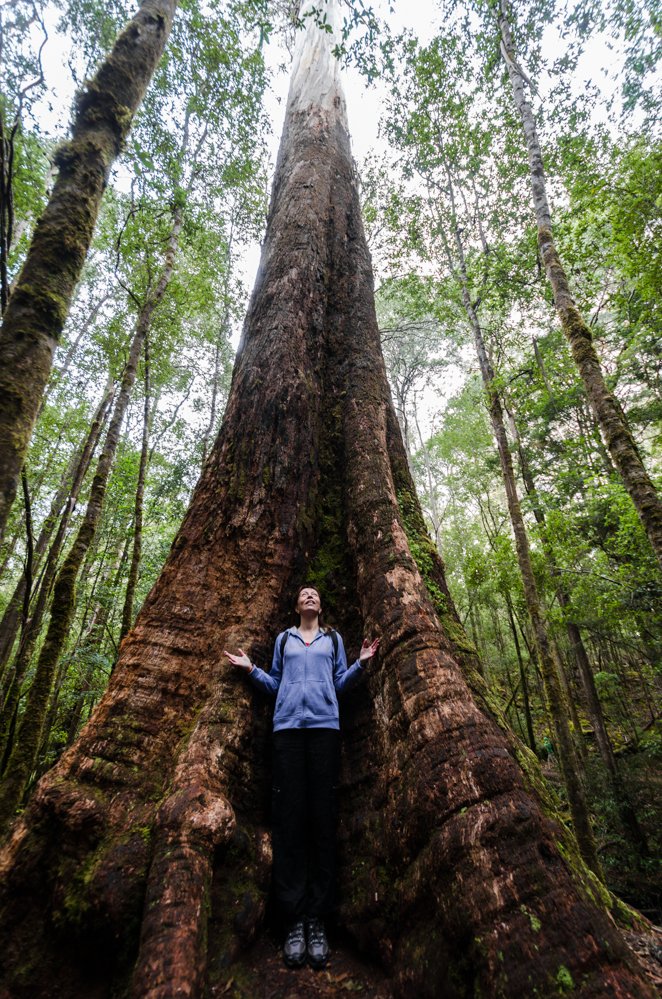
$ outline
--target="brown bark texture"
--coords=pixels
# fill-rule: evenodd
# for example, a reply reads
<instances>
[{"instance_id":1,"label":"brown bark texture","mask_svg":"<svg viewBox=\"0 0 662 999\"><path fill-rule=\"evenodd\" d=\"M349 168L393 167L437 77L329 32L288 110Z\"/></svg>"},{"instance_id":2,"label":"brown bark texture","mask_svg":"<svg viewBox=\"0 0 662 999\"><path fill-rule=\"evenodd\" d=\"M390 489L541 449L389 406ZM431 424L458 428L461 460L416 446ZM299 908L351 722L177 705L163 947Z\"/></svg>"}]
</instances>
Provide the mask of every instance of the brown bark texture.
<instances>
[{"instance_id":1,"label":"brown bark texture","mask_svg":"<svg viewBox=\"0 0 662 999\"><path fill-rule=\"evenodd\" d=\"M18 479L51 368L53 355L89 248L101 200L111 168L129 132L131 122L165 48L176 6L176 0L142 0L139 11L118 37L111 52L78 98L71 139L59 148L54 159L59 171L49 202L37 224L24 266L12 290L0 331L0 540L15 496Z\"/></svg>"},{"instance_id":2,"label":"brown bark texture","mask_svg":"<svg viewBox=\"0 0 662 999\"><path fill-rule=\"evenodd\" d=\"M601 364L595 349L590 328L576 305L567 276L554 241L551 214L548 201L542 153L532 108L525 92L526 77L519 64L510 26L510 12L506 0L500 0L498 17L501 36L501 49L509 74L515 103L521 118L527 145L533 201L538 229L538 244L546 275L553 291L555 307L574 360L583 382L587 396L611 458L632 500L658 560L662 567L662 501L644 465L621 405L607 386Z\"/></svg>"},{"instance_id":3,"label":"brown bark texture","mask_svg":"<svg viewBox=\"0 0 662 999\"><path fill-rule=\"evenodd\" d=\"M4 957L4 984L12 998L52 995L54 979L60 997L200 997L259 927L268 894L268 711L220 656L223 648L245 647L257 663L268 664L274 635L287 619L296 582L313 578L322 590L326 609L353 650L363 634L381 635L380 656L365 685L343 708L344 737L340 829L340 920L357 942L387 964L400 997L554 995L568 975L585 996L648 997L652 994L605 909L607 896L579 859L566 830L544 814L531 756L493 719L444 584L443 567L424 531L389 393L374 310L371 266L363 231L341 94L333 78L321 98L311 102L297 89L290 98L261 262L222 426L166 565L126 639L106 694L78 740L40 783L0 855L0 952ZM297 75L316 78L317 59ZM479 691L472 697L460 660Z\"/></svg>"}]
</instances>

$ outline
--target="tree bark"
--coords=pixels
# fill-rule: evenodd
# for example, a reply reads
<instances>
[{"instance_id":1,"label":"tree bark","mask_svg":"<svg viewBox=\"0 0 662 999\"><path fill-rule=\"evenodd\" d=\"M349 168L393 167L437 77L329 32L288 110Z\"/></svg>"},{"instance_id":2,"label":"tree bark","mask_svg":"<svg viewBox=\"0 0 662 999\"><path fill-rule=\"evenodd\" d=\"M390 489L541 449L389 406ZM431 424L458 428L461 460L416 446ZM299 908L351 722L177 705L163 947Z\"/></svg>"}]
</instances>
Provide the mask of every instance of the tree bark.
<instances>
[{"instance_id":1,"label":"tree bark","mask_svg":"<svg viewBox=\"0 0 662 999\"><path fill-rule=\"evenodd\" d=\"M601 365L593 344L591 331L574 301L567 276L554 242L542 154L531 104L525 94L525 85L528 81L519 64L510 26L510 13L507 0L499 0L499 26L501 34L501 50L512 86L514 101L521 118L527 145L533 202L538 228L538 243L546 274L552 288L556 310L586 391L592 409L612 460L632 500L658 560L662 566L662 503L654 485L645 468L620 403L607 387Z\"/></svg>"},{"instance_id":2,"label":"tree bark","mask_svg":"<svg viewBox=\"0 0 662 999\"><path fill-rule=\"evenodd\" d=\"M111 168L129 132L131 123L163 52L170 31L177 0L143 0L138 12L118 37L112 51L78 99L71 138L55 155L59 171L49 202L37 224L25 263L10 296L0 331L0 447L0 537L1 541L19 476L51 367L53 355L89 248L101 200Z\"/></svg>"},{"instance_id":3,"label":"tree bark","mask_svg":"<svg viewBox=\"0 0 662 999\"><path fill-rule=\"evenodd\" d=\"M583 995L649 997L651 990L606 912L607 896L579 859L565 830L544 814L532 757L472 697L457 658L470 669L471 649L460 654L461 628L450 641L441 622L458 620L439 583L444 569L425 533L389 394L374 309L373 285L336 66L326 34L311 24L293 78L261 264L243 335L224 421L164 570L124 642L108 691L76 743L41 782L0 857L0 938L13 997L46 995L56 967L62 996L106 996L120 988L137 997L201 996L214 975L256 931L264 911L270 850L264 815L269 783L265 742L269 720L241 677L219 662L222 649L240 645L265 664L298 580L312 577L351 649L364 633L381 635L380 658L363 690L344 708L345 758L341 813L340 920L362 946L382 956L401 996L512 996L555 991L558 974L582 984ZM33 901L47 870L48 902ZM427 575L429 592L412 553L414 548ZM104 965L85 961L85 953L104 956ZM530 777L520 771L515 756L525 761Z\"/></svg>"}]
</instances>

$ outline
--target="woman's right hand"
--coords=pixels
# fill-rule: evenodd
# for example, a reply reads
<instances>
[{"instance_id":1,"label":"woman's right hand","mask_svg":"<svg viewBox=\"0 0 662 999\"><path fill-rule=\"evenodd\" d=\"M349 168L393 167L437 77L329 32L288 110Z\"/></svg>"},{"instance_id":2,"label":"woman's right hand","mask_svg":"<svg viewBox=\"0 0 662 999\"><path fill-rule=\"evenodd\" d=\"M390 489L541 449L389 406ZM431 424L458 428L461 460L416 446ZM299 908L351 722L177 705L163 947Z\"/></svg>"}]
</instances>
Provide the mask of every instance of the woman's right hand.
<instances>
[{"instance_id":1,"label":"woman's right hand","mask_svg":"<svg viewBox=\"0 0 662 999\"><path fill-rule=\"evenodd\" d=\"M240 647L238 656L230 653L226 650L224 650L224 654L233 665L240 668L249 673L252 671L253 667L251 660Z\"/></svg>"}]
</instances>

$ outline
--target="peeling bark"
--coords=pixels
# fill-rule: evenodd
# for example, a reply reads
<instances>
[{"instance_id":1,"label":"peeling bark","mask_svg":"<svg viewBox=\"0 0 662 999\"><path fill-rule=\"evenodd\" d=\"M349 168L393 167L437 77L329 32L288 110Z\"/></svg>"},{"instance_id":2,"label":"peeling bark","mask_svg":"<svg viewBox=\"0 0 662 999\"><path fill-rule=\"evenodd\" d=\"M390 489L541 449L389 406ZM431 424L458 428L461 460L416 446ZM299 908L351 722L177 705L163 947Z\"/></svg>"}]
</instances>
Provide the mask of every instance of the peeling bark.
<instances>
[{"instance_id":1,"label":"peeling bark","mask_svg":"<svg viewBox=\"0 0 662 999\"><path fill-rule=\"evenodd\" d=\"M166 565L126 638L107 692L79 739L40 784L0 855L0 939L13 998L45 996L55 967L63 997L106 996L128 987L136 997L198 996L259 928L267 894L269 853L266 825L268 717L245 683L220 662L223 647L246 647L257 662L268 663L273 636L286 617L295 583L312 575L351 649L364 633L381 635L380 656L366 684L343 709L345 731L341 826L340 919L359 944L382 957L402 997L553 994L560 967L582 987L583 996L652 996L639 968L606 913L607 897L579 859L565 829L543 813L544 790L530 756L471 696L462 668L481 686L444 587L442 562L428 557L380 352L370 261L364 237L343 102L335 73L320 86L317 59L312 61L315 100L305 101L306 79L301 60L286 119L260 269L245 326L224 421ZM452 642L434 609L438 604L453 631ZM322 31L309 27L312 49L323 42ZM33 902L47 871L48 894ZM84 961L89 952L103 956L103 966ZM39 953L27 974L23 957ZM522 775L515 756L525 761L530 776Z\"/></svg>"},{"instance_id":2,"label":"peeling bark","mask_svg":"<svg viewBox=\"0 0 662 999\"><path fill-rule=\"evenodd\" d=\"M510 15L507 0L500 0L498 20L501 37L501 50L512 86L514 101L521 118L527 146L533 202L538 228L538 243L546 274L553 291L555 307L574 360L582 379L590 405L611 458L632 500L658 560L662 566L662 503L654 485L645 468L622 407L606 384L600 361L594 347L591 331L576 305L566 273L557 251L552 231L552 220L547 195L543 158L531 105L525 93L525 83L531 84L519 64L509 21Z\"/></svg>"},{"instance_id":3,"label":"peeling bark","mask_svg":"<svg viewBox=\"0 0 662 999\"><path fill-rule=\"evenodd\" d=\"M52 365L52 360L90 244L100 203L113 164L129 132L132 120L165 48L176 6L176 0L143 0L138 12L118 37L111 52L78 99L71 139L59 148L54 159L59 170L49 202L37 224L24 265L13 289L0 327L0 353L3 358L0 377L0 540L15 496L17 482Z\"/></svg>"}]
</instances>

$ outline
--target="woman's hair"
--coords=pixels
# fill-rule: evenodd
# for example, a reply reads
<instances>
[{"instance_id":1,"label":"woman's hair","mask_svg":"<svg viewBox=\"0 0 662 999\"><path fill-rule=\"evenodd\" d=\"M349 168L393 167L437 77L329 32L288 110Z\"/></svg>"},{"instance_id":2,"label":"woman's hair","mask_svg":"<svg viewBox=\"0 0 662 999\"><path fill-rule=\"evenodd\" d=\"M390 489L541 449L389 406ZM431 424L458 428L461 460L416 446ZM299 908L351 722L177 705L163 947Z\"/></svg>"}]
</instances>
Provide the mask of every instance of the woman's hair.
<instances>
[{"instance_id":1,"label":"woman's hair","mask_svg":"<svg viewBox=\"0 0 662 999\"><path fill-rule=\"evenodd\" d=\"M318 587L310 583L306 583L299 586L296 592L295 601L295 612L300 621L300 616L296 610L296 608L301 592L306 589L312 589L317 593L321 600L321 595ZM329 629L324 625L322 611L321 609L318 618L318 622L320 630L325 632Z\"/></svg>"}]
</instances>

